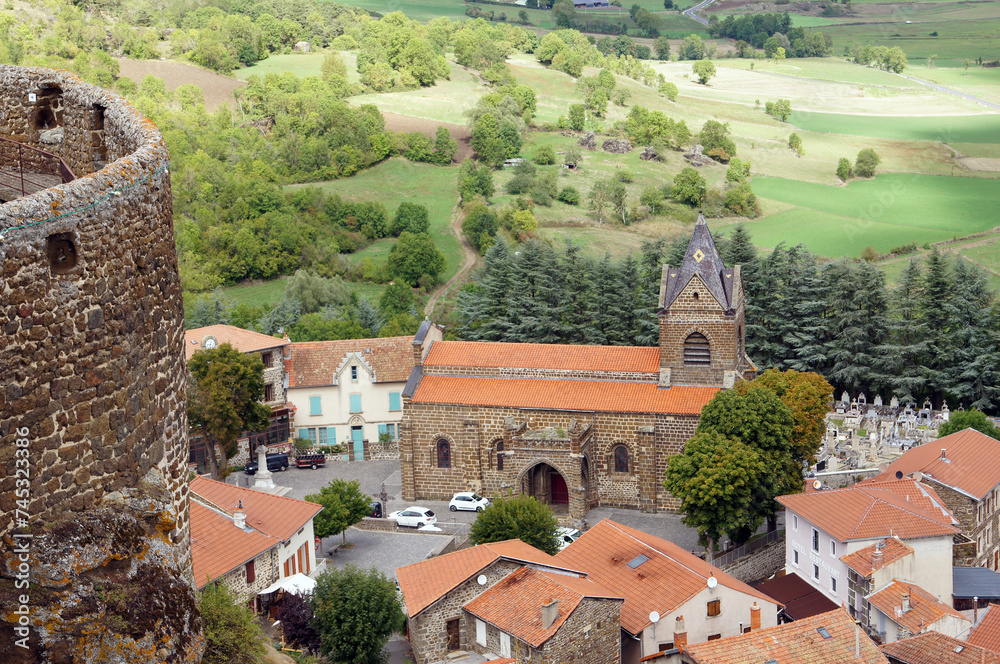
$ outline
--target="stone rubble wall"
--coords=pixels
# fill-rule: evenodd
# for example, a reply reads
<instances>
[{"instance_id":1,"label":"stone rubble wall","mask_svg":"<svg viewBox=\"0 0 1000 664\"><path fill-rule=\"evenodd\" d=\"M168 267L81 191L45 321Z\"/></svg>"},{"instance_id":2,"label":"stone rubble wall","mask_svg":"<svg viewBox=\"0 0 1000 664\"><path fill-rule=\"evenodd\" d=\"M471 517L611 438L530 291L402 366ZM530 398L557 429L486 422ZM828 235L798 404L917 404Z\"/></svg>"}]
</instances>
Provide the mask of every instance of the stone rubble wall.
<instances>
[{"instance_id":1,"label":"stone rubble wall","mask_svg":"<svg viewBox=\"0 0 1000 664\"><path fill-rule=\"evenodd\" d=\"M0 66L0 136L35 145L42 130L33 125L42 109L64 132L61 144L41 146L64 157L79 179L0 205L0 325L4 326L0 366L0 536L8 536L18 524L13 521L17 469L14 452L19 430L28 429L30 490L26 505L29 524L50 524L66 518L79 519L99 508L107 495L138 486L151 470L160 470L175 517L164 535L188 585L191 581L187 476L188 468L183 312L173 232L169 156L158 129L121 97L83 82L72 74L39 68ZM9 572L0 567L0 586ZM57 556L54 548L38 556ZM95 172L102 158L109 164Z\"/></svg>"},{"instance_id":2,"label":"stone rubble wall","mask_svg":"<svg viewBox=\"0 0 1000 664\"><path fill-rule=\"evenodd\" d=\"M784 568L786 561L786 539L782 537L749 555L738 559L722 567L724 571L747 584L755 584L766 580Z\"/></svg>"}]
</instances>

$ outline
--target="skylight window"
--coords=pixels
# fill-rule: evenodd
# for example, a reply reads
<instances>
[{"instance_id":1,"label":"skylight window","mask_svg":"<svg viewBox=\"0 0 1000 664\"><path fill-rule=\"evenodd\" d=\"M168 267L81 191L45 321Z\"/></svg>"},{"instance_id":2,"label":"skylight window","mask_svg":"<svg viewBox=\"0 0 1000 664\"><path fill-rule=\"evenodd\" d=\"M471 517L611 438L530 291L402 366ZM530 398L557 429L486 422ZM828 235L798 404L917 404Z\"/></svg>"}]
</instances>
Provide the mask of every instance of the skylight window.
<instances>
[{"instance_id":1,"label":"skylight window","mask_svg":"<svg viewBox=\"0 0 1000 664\"><path fill-rule=\"evenodd\" d=\"M823 639L827 639L831 638L831 635L825 627L821 627L817 629L818 633L822 636Z\"/></svg>"},{"instance_id":2,"label":"skylight window","mask_svg":"<svg viewBox=\"0 0 1000 664\"><path fill-rule=\"evenodd\" d=\"M641 554L635 558L628 563L628 566L633 569L635 569L650 559L650 558L643 554Z\"/></svg>"}]
</instances>

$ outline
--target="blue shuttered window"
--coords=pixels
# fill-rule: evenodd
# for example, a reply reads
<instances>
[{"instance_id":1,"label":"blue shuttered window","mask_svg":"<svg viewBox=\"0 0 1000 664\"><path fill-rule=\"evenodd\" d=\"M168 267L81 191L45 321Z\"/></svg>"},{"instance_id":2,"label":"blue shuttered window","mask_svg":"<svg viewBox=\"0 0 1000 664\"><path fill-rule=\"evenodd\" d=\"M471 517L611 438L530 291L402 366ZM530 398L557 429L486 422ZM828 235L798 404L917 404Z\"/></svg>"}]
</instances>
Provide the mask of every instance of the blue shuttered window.
<instances>
[{"instance_id":1,"label":"blue shuttered window","mask_svg":"<svg viewBox=\"0 0 1000 664\"><path fill-rule=\"evenodd\" d=\"M307 429L303 428L298 429L298 437L301 438L308 438L308 433Z\"/></svg>"},{"instance_id":2,"label":"blue shuttered window","mask_svg":"<svg viewBox=\"0 0 1000 664\"><path fill-rule=\"evenodd\" d=\"M336 432L334 427L327 427L327 437L329 444L337 444Z\"/></svg>"},{"instance_id":3,"label":"blue shuttered window","mask_svg":"<svg viewBox=\"0 0 1000 664\"><path fill-rule=\"evenodd\" d=\"M389 411L397 411L401 410L401 402L400 393L389 393Z\"/></svg>"},{"instance_id":4,"label":"blue shuttered window","mask_svg":"<svg viewBox=\"0 0 1000 664\"><path fill-rule=\"evenodd\" d=\"M383 435L387 433L387 428L385 424L379 424L378 427L379 440L381 441Z\"/></svg>"},{"instance_id":5,"label":"blue shuttered window","mask_svg":"<svg viewBox=\"0 0 1000 664\"><path fill-rule=\"evenodd\" d=\"M321 396L310 396L310 415L322 415Z\"/></svg>"},{"instance_id":6,"label":"blue shuttered window","mask_svg":"<svg viewBox=\"0 0 1000 664\"><path fill-rule=\"evenodd\" d=\"M359 413L362 411L361 404L361 394L351 394L350 397L350 413Z\"/></svg>"}]
</instances>

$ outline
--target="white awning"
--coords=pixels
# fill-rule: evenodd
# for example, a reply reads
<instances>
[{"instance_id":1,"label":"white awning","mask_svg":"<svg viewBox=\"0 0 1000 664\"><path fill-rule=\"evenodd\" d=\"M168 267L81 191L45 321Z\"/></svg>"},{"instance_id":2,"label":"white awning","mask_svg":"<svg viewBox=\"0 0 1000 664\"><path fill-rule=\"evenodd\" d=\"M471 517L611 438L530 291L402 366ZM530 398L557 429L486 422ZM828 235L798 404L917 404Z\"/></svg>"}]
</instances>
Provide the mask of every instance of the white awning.
<instances>
[{"instance_id":1,"label":"white awning","mask_svg":"<svg viewBox=\"0 0 1000 664\"><path fill-rule=\"evenodd\" d=\"M316 585L316 581L302 573L298 573L291 576L280 579L270 586L260 591L258 595L272 593L282 589L289 593L301 595L307 594L312 592Z\"/></svg>"}]
</instances>

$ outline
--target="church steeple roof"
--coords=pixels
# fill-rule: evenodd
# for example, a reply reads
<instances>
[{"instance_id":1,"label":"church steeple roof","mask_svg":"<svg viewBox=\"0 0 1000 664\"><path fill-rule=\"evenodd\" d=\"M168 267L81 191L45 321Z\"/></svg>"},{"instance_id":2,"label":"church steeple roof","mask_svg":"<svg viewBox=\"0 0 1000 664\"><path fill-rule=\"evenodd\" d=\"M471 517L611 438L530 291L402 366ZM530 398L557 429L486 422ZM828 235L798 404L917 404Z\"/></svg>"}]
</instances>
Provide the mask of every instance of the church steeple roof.
<instances>
[{"instance_id":1,"label":"church steeple roof","mask_svg":"<svg viewBox=\"0 0 1000 664\"><path fill-rule=\"evenodd\" d=\"M660 304L661 310L669 307L696 273L706 285L712 294L726 310L732 309L733 277L733 270L726 267L718 251L703 215L699 213L684 259L679 267L666 266Z\"/></svg>"}]
</instances>

